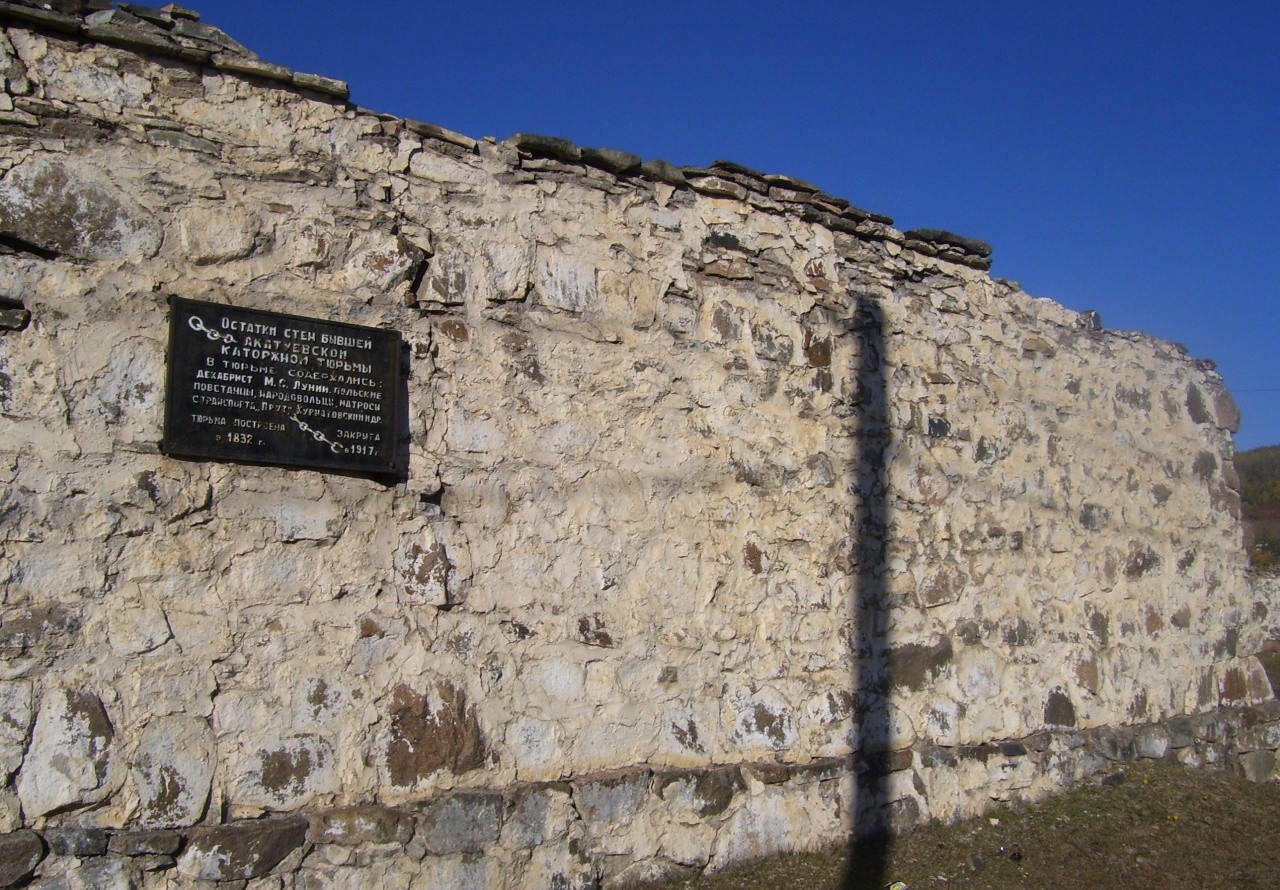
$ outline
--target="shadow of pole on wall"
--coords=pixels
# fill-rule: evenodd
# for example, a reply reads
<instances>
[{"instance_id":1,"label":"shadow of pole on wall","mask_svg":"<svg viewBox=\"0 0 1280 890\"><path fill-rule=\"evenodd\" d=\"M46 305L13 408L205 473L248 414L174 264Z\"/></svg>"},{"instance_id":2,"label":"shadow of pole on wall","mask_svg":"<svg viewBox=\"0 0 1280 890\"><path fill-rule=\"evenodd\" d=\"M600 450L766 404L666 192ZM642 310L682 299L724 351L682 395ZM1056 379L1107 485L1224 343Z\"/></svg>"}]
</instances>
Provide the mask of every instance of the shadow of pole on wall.
<instances>
[{"instance_id":1,"label":"shadow of pole on wall","mask_svg":"<svg viewBox=\"0 0 1280 890\"><path fill-rule=\"evenodd\" d=\"M842 885L847 890L881 890L885 883L892 841L888 779L891 767L889 712L891 685L888 628L888 566L890 559L887 450L890 434L885 357L884 319L880 307L870 297L856 297L852 325L857 347L849 375L848 420L854 438L853 461L846 480L851 511L851 641L855 736L854 830Z\"/></svg>"}]
</instances>

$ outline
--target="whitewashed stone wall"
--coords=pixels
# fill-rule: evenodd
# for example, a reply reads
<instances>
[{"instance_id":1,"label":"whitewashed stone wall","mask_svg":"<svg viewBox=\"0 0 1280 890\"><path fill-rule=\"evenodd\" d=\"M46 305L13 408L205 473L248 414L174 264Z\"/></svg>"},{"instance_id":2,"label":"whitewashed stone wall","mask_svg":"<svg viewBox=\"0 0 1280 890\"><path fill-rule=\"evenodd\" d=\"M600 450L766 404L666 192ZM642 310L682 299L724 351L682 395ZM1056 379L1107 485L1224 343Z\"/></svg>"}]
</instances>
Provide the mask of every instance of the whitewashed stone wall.
<instances>
[{"instance_id":1,"label":"whitewashed stone wall","mask_svg":"<svg viewBox=\"0 0 1280 890\"><path fill-rule=\"evenodd\" d=\"M801 182L724 165L693 171L536 137L481 141L351 107L341 84L258 62L180 10L135 17L69 3L52 12L1 3L0 254L0 671L0 846L23 880L168 886L201 879L251 879L261 886L429 880L433 886L594 886L835 842L884 803L897 825L979 811L992 796L1035 796L1134 754L1216 763L1280 746L1264 643L1277 629L1279 593L1246 577L1230 434L1239 418L1212 365L1147 336L1114 331L989 275L984 245L938 232L904 233ZM169 295L401 330L410 346L408 472L395 481L283 468L171 459L160 452Z\"/></svg>"}]
</instances>

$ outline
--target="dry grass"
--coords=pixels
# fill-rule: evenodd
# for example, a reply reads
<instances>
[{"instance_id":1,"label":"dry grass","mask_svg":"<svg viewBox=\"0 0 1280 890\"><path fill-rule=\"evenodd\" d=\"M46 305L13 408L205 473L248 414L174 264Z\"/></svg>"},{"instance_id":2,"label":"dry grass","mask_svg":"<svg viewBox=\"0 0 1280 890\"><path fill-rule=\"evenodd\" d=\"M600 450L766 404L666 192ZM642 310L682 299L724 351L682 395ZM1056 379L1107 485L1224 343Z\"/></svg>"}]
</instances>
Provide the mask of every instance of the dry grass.
<instances>
[{"instance_id":1,"label":"dry grass","mask_svg":"<svg viewBox=\"0 0 1280 890\"><path fill-rule=\"evenodd\" d=\"M706 890L865 890L878 889L900 881L910 890L929 888L1000 890L1004 888L1051 888L1057 890L1172 888L1228 890L1280 887L1280 784L1254 785L1234 775L1164 763L1146 762L1127 765L1104 784L1097 781L1030 807L1001 807L980 818L949 826L930 826L897 839L885 849L865 850L851 859L845 852L780 857L704 877L676 880L661 887Z\"/></svg>"}]
</instances>

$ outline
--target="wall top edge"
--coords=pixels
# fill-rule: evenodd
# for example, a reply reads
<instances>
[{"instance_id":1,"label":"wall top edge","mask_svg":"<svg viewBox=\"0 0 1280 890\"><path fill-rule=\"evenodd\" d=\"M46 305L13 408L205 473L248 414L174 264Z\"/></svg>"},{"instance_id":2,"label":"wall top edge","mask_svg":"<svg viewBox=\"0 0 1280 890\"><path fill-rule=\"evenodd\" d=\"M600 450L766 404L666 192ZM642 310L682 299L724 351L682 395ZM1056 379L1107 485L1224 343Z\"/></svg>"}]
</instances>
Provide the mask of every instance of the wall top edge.
<instances>
[{"instance_id":1,"label":"wall top edge","mask_svg":"<svg viewBox=\"0 0 1280 890\"><path fill-rule=\"evenodd\" d=\"M496 145L519 166L562 175L599 179L601 171L622 183L640 181L715 198L741 202L758 211L792 217L865 242L888 244L934 262L949 263L990 274L993 247L985 241L934 228L896 229L894 220L822 191L817 185L783 174L761 172L729 160L717 159L705 167L677 165L610 148L580 146L562 137L518 132L500 141L488 136L479 140L434 124L366 108L351 102L348 83L318 74L301 72L265 60L221 29L201 21L197 11L171 3L157 8L113 0L0 0L0 26L124 50L142 58L183 63L266 87L289 90L301 96L340 107L348 116L367 115L458 152L489 155ZM1212 383L1222 383L1213 360L1191 357L1185 346L1142 332L1105 329L1097 312L1067 310L1079 330L1148 345L1160 352L1189 361ZM1026 293L1018 282L996 277L995 281L1013 291ZM1034 298L1059 305L1054 299Z\"/></svg>"},{"instance_id":2,"label":"wall top edge","mask_svg":"<svg viewBox=\"0 0 1280 890\"><path fill-rule=\"evenodd\" d=\"M348 83L321 75L297 71L263 60L224 31L200 21L199 12L170 3L160 8L101 0L0 0L0 24L121 48L141 56L177 60L230 75L292 89L389 121L398 121L411 131L476 153L481 141L425 122L388 115L351 105ZM992 248L986 242L939 229L896 230L890 217L859 208L845 199L825 193L817 186L783 174L763 173L728 160L717 160L706 167L678 166L661 159L645 159L621 150L578 146L567 139L539 134L518 133L501 140L522 155L595 168L619 178L640 178L716 197L735 199L767 211L795 214L810 222L869 241L892 242L928 256L986 271L990 269Z\"/></svg>"}]
</instances>

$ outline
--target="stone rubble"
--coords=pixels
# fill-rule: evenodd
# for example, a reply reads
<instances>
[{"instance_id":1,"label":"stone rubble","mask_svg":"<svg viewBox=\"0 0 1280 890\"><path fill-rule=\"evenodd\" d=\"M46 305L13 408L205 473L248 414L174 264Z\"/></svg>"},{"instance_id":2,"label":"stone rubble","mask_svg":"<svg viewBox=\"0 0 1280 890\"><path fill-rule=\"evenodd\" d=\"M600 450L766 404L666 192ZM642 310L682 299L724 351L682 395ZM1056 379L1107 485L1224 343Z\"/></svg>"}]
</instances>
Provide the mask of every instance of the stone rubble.
<instances>
[{"instance_id":1,"label":"stone rubble","mask_svg":"<svg viewBox=\"0 0 1280 890\"><path fill-rule=\"evenodd\" d=\"M827 844L853 833L975 814L993 799L1035 798L1135 757L1166 758L1274 781L1280 738L1280 583L1246 573L1232 439L1240 415L1213 366L1153 337L1114 330L990 275L990 245L938 229L907 230L803 181L720 160L694 168L533 134L481 140L355 107L342 83L269 64L183 7L0 1L0 764L0 885L166 887L211 880L254 886L606 887ZM169 295L400 330L408 346L403 472L394 479L171 457L161 453Z\"/></svg>"}]
</instances>

